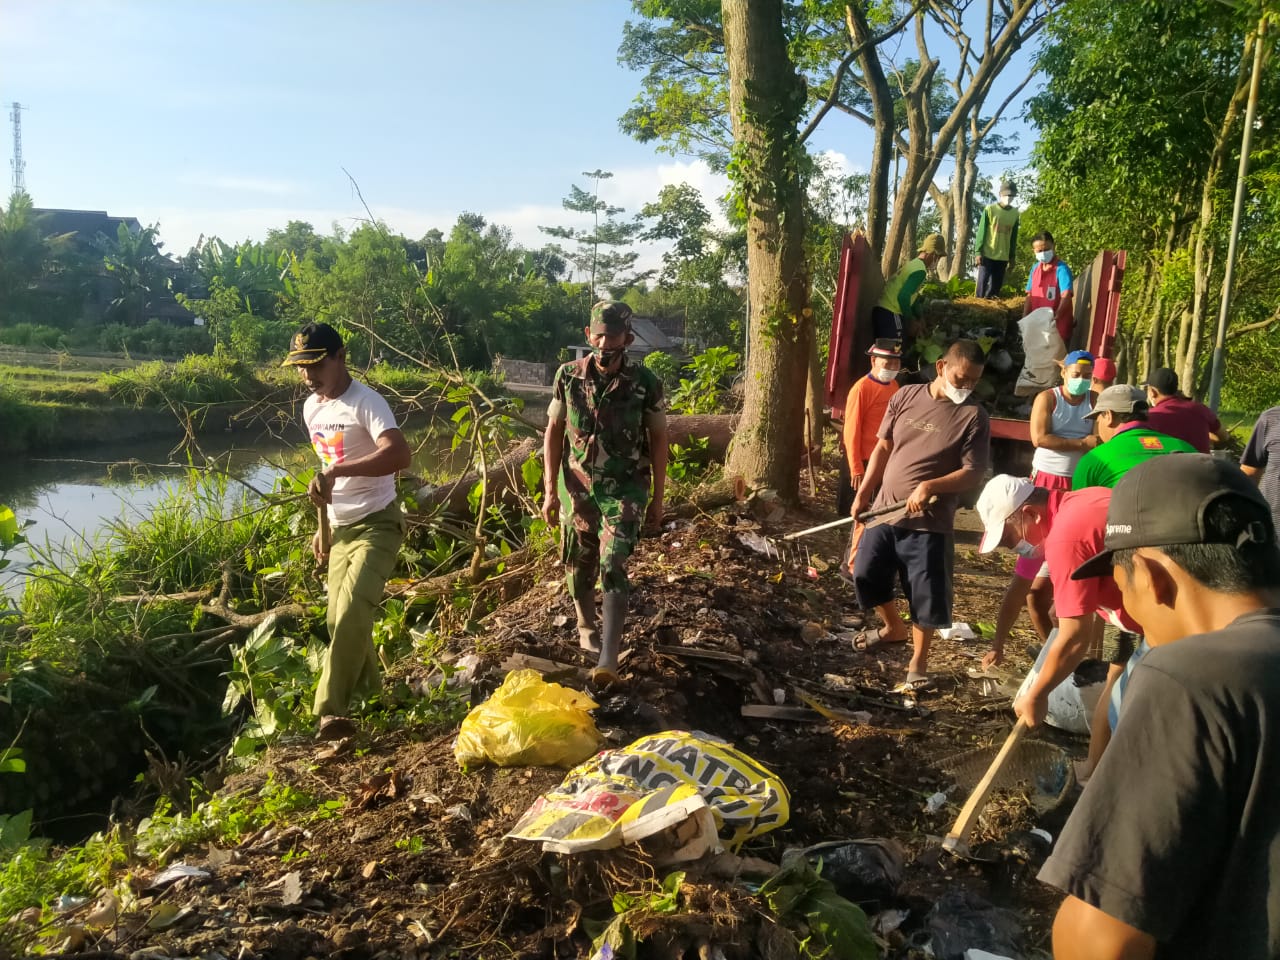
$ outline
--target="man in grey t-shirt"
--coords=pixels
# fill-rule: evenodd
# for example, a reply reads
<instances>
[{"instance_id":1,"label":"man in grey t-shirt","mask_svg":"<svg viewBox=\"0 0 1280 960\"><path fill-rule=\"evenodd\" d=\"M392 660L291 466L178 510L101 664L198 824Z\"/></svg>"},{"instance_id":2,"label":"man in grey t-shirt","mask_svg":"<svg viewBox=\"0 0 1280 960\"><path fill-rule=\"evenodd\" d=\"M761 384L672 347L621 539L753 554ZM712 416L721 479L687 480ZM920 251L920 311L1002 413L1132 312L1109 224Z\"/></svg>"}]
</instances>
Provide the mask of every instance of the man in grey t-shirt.
<instances>
[{"instance_id":1,"label":"man in grey t-shirt","mask_svg":"<svg viewBox=\"0 0 1280 960\"><path fill-rule=\"evenodd\" d=\"M1108 511L1104 549L1072 574L1081 579L1112 573L1127 613L1142 625L1150 650L1134 668L1113 739L1038 878L1067 892L1053 927L1055 960L1146 960L1153 957L1258 960L1280 956L1280 554L1269 508L1248 478L1234 465L1206 454L1151 459L1133 468L1115 486Z\"/></svg>"},{"instance_id":2,"label":"man in grey t-shirt","mask_svg":"<svg viewBox=\"0 0 1280 960\"><path fill-rule=\"evenodd\" d=\"M887 644L913 642L913 654L902 692L928 687L927 665L929 648L935 629L951 627L954 516L960 493L978 486L984 475L989 457L989 416L970 396L985 366L985 354L976 342L958 339L936 363L936 378L930 383L902 387L890 401L880 425L878 439L851 511L856 516L874 503L877 508L906 501L912 515L892 524L881 524L858 534L853 574L859 605L875 609L885 624L880 630L863 630L854 640L856 650L869 651ZM910 630L898 612L893 589L899 574L913 620Z\"/></svg>"},{"instance_id":3,"label":"man in grey t-shirt","mask_svg":"<svg viewBox=\"0 0 1280 960\"><path fill-rule=\"evenodd\" d=\"M1241 460L1241 467L1244 473L1254 479L1271 508L1274 524L1280 530L1280 405L1264 411L1256 422Z\"/></svg>"}]
</instances>

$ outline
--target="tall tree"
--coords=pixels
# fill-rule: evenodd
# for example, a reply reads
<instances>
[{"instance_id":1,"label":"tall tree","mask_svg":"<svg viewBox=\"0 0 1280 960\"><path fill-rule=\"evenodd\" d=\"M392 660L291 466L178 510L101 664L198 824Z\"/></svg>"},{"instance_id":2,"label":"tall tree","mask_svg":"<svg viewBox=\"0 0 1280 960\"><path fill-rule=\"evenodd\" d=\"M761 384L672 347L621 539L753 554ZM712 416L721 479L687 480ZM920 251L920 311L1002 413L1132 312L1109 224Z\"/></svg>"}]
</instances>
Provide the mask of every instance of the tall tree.
<instances>
[{"instance_id":1,"label":"tall tree","mask_svg":"<svg viewBox=\"0 0 1280 960\"><path fill-rule=\"evenodd\" d=\"M1028 222L1051 222L1061 248L1089 256L1100 247L1122 247L1130 252L1129 272L1121 305L1121 337L1130 376L1140 376L1147 366L1170 365L1179 371L1185 389L1194 391L1202 379L1204 352L1219 291L1229 230L1231 196L1256 26L1269 3L1263 0L1226 4L1211 0L1186 0L1175 5L1143 0L1118 5L1100 0L1074 0L1053 23L1038 66L1048 81L1043 92L1031 100L1031 116L1041 132L1035 153L1041 187ZM1266 185L1277 169L1277 130L1265 121L1254 133L1251 201L1241 229L1239 300L1233 301L1232 324L1237 329L1268 323L1280 294L1275 282L1273 246L1279 211L1268 200ZM1280 100L1280 78L1271 70L1263 72L1262 104Z\"/></svg>"},{"instance_id":2,"label":"tall tree","mask_svg":"<svg viewBox=\"0 0 1280 960\"><path fill-rule=\"evenodd\" d=\"M589 192L574 184L569 195L562 202L564 209L593 216L593 227L589 230L574 227L540 226L540 230L555 238L571 241L577 244L577 251L564 254L586 275L590 296L595 297L606 291L625 287L641 277L628 275L634 268L639 254L623 250L635 240L643 228L640 223L621 219L624 208L611 205L600 197L600 183L613 177L611 172L597 169L582 174L593 182L593 189Z\"/></svg>"},{"instance_id":3,"label":"tall tree","mask_svg":"<svg viewBox=\"0 0 1280 960\"><path fill-rule=\"evenodd\" d=\"M786 499L798 496L801 455L805 442L805 395L796 386L805 382L814 347L812 313L808 303L808 280L804 258L804 199L801 170L805 156L797 125L805 105L805 88L790 59L782 21L782 0L722 0L724 39L729 76L729 99L734 138L732 173L746 218L749 307L749 351L743 413L726 466L727 474L742 477L752 486L773 488Z\"/></svg>"}]
</instances>

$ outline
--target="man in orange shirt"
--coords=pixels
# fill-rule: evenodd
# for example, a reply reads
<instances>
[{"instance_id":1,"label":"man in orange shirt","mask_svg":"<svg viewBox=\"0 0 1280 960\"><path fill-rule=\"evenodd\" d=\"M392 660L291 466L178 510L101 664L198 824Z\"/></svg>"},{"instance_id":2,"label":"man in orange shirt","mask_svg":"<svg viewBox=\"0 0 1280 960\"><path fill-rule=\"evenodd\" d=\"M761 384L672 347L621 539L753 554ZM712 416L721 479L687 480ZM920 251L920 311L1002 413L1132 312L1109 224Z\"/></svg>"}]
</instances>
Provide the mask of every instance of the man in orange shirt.
<instances>
[{"instance_id":1,"label":"man in orange shirt","mask_svg":"<svg viewBox=\"0 0 1280 960\"><path fill-rule=\"evenodd\" d=\"M871 371L855 382L848 393L844 413L843 442L848 465L852 492L856 494L872 452L878 441L878 430L889 401L899 388L896 378L901 370L901 343L893 339L877 339L867 352L871 360ZM844 567L851 570L853 558L852 539Z\"/></svg>"}]
</instances>

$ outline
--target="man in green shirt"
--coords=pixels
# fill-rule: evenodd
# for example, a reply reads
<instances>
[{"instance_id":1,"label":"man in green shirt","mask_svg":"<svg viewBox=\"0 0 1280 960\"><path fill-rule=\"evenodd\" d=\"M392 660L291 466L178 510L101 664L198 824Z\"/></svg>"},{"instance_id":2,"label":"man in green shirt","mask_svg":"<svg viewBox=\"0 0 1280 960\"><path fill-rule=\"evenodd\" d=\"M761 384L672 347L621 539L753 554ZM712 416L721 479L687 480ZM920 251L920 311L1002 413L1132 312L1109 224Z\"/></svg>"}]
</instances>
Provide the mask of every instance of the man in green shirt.
<instances>
[{"instance_id":1,"label":"man in green shirt","mask_svg":"<svg viewBox=\"0 0 1280 960\"><path fill-rule=\"evenodd\" d=\"M1125 384L1118 384L1101 391L1088 418L1096 420L1100 444L1082 457L1073 473L1072 490L1078 490L1089 487L1111 487L1135 465L1153 457L1173 453L1194 453L1196 449L1186 442L1149 429L1146 422L1148 406L1146 395L1140 388Z\"/></svg>"},{"instance_id":2,"label":"man in green shirt","mask_svg":"<svg viewBox=\"0 0 1280 960\"><path fill-rule=\"evenodd\" d=\"M904 357L909 351L911 345L920 332L919 319L921 312L917 299L929 271L933 270L939 260L946 256L945 240L936 232L925 237L917 257L907 262L886 284L881 298L871 313L875 339L893 339L901 342Z\"/></svg>"},{"instance_id":3,"label":"man in green shirt","mask_svg":"<svg viewBox=\"0 0 1280 960\"><path fill-rule=\"evenodd\" d=\"M1012 183L1005 181L1000 186L999 202L988 205L982 213L976 233L975 246L978 251L976 297L993 299L999 296L1007 268L1012 263L1020 219L1020 211L1012 205L1017 190Z\"/></svg>"}]
</instances>

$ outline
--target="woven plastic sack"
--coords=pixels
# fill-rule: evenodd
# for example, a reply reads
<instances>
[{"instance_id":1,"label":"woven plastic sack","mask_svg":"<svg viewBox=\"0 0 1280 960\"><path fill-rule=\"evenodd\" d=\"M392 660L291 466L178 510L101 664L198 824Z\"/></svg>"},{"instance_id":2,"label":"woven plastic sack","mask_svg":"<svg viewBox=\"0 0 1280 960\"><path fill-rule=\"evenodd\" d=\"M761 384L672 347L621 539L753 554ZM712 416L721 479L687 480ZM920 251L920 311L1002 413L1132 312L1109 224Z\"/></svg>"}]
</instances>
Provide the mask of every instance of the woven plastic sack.
<instances>
[{"instance_id":1,"label":"woven plastic sack","mask_svg":"<svg viewBox=\"0 0 1280 960\"><path fill-rule=\"evenodd\" d=\"M455 757L465 771L489 763L499 766L555 766L570 767L583 761L599 748L602 738L588 712L598 705L586 695L554 683L547 683L536 670L524 669L511 672L489 699L472 710L463 721L454 747Z\"/></svg>"},{"instance_id":2,"label":"woven plastic sack","mask_svg":"<svg viewBox=\"0 0 1280 960\"><path fill-rule=\"evenodd\" d=\"M789 793L778 776L726 742L703 732L666 731L641 738L624 749L603 751L569 772L559 787L536 800L506 836L543 843L545 849L563 854L592 849L608 849L648 837L693 817L703 817L728 848L735 848L745 840L785 825L789 817Z\"/></svg>"},{"instance_id":3,"label":"woven plastic sack","mask_svg":"<svg viewBox=\"0 0 1280 960\"><path fill-rule=\"evenodd\" d=\"M1052 308L1043 307L1032 311L1019 321L1025 357L1024 364L1015 385L1015 395L1021 397L1032 396L1056 384L1059 372L1057 362L1066 356L1066 347L1057 329Z\"/></svg>"}]
</instances>

